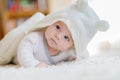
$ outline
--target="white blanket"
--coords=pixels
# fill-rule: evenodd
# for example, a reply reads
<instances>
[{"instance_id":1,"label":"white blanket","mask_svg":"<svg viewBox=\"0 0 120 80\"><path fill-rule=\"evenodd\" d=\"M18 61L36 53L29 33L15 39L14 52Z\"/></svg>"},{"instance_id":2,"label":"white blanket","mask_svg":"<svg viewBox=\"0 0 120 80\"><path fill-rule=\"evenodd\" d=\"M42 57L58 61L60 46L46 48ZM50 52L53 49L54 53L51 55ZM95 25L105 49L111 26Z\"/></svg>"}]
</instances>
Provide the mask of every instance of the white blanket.
<instances>
[{"instance_id":1,"label":"white blanket","mask_svg":"<svg viewBox=\"0 0 120 80\"><path fill-rule=\"evenodd\" d=\"M47 68L22 68L15 66L4 66L6 67L1 66L0 69L0 80L120 80L120 56L101 56L97 57L97 56L95 57L91 57L85 60L81 61L74 62L70 63L62 63L56 66L51 66Z\"/></svg>"}]
</instances>

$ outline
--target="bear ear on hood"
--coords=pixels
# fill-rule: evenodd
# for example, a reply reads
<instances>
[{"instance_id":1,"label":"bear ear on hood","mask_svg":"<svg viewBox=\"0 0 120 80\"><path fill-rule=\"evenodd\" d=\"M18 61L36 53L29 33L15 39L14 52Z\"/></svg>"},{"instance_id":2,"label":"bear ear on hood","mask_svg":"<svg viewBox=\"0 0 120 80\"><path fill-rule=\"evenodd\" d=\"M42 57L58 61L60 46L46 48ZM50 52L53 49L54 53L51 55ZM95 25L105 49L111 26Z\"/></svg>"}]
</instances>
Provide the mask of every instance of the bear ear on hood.
<instances>
[{"instance_id":1,"label":"bear ear on hood","mask_svg":"<svg viewBox=\"0 0 120 80\"><path fill-rule=\"evenodd\" d=\"M81 10L87 7L88 7L88 0L77 0L76 2L76 6Z\"/></svg>"}]
</instances>

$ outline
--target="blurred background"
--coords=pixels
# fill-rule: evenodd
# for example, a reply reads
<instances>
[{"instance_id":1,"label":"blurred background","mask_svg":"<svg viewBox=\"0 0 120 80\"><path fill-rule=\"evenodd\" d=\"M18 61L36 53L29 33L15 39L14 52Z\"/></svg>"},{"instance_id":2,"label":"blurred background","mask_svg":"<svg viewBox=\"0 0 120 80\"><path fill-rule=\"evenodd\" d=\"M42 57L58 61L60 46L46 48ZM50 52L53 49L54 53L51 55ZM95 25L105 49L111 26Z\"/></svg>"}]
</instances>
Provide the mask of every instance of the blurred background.
<instances>
[{"instance_id":1,"label":"blurred background","mask_svg":"<svg viewBox=\"0 0 120 80\"><path fill-rule=\"evenodd\" d=\"M10 31L11 30L24 22L24 21L35 13L39 11L45 14L46 15L59 9L60 8L73 3L77 0L0 0L0 39L2 39L6 33ZM107 20L109 22L110 26L109 30L105 32L98 32L89 44L88 46L88 50L93 54L94 54L95 48L97 43L104 40L114 41L119 38L120 38L120 27L119 29L120 23L120 9L119 0L88 0L91 7L93 8L100 18L100 19Z\"/></svg>"}]
</instances>

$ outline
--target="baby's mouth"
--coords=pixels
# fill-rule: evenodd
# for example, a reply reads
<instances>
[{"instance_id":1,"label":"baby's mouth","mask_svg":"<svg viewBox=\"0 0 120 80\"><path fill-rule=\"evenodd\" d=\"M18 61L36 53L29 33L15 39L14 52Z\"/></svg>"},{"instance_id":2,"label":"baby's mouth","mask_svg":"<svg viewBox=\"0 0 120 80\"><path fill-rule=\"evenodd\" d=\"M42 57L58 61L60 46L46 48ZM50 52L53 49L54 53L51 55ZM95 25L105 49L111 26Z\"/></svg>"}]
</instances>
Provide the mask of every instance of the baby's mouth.
<instances>
[{"instance_id":1,"label":"baby's mouth","mask_svg":"<svg viewBox=\"0 0 120 80\"><path fill-rule=\"evenodd\" d=\"M52 38L51 39L52 43L56 44L57 45L56 41Z\"/></svg>"}]
</instances>

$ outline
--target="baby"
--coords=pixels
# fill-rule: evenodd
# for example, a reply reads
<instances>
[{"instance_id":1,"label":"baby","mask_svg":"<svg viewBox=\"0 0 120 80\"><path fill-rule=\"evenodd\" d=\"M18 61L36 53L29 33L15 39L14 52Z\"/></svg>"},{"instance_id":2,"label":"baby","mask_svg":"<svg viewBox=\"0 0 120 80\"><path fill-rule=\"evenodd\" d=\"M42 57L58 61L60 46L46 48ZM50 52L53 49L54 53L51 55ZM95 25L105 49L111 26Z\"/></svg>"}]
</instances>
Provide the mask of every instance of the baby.
<instances>
[{"instance_id":1,"label":"baby","mask_svg":"<svg viewBox=\"0 0 120 80\"><path fill-rule=\"evenodd\" d=\"M32 66L39 67L46 67L49 63L49 65L51 64L55 64L61 61L65 61L74 60L75 58L75 54L71 53L66 54L62 51L64 51L73 47L74 45L73 40L71 34L71 33L68 28L66 24L65 23L61 21L58 21L48 27L44 30L38 31L34 31L29 34L23 38L22 42L21 42L19 47L18 50L18 55L17 53L18 60L21 66L28 67Z\"/></svg>"},{"instance_id":2,"label":"baby","mask_svg":"<svg viewBox=\"0 0 120 80\"><path fill-rule=\"evenodd\" d=\"M17 28L11 31L1 40L0 45L0 64L6 64L10 62L10 61L19 62L17 63L24 67L47 67L45 66L56 64L62 61L71 61L75 59L80 60L87 58L89 56L87 51L86 48L91 39L93 38L97 31L105 31L107 30L109 25L108 25L106 21L100 20L98 16L96 14L91 8L88 4L88 1L86 0L78 0L75 4L71 4L71 5L52 13L45 16L39 12L34 15L24 23Z\"/></svg>"}]
</instances>

